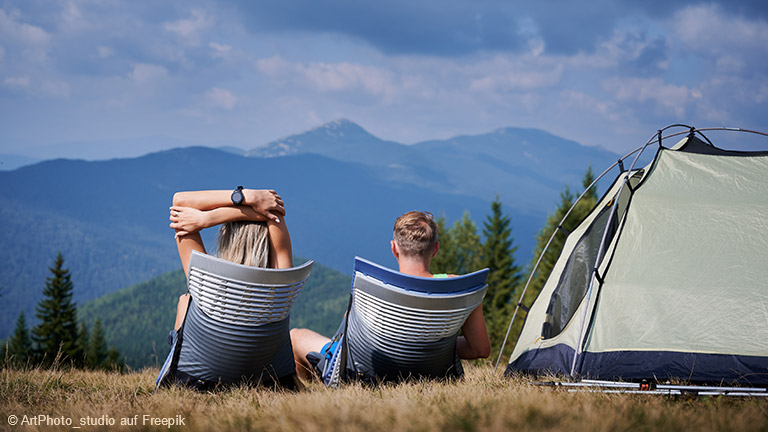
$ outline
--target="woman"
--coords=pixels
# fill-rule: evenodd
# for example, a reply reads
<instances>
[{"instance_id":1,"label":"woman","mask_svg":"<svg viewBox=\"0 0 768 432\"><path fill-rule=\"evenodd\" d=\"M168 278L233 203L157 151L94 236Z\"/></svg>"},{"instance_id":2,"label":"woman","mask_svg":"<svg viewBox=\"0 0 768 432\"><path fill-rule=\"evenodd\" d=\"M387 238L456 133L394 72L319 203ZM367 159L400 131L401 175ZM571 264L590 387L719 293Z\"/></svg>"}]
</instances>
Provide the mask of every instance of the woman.
<instances>
[{"instance_id":1,"label":"woman","mask_svg":"<svg viewBox=\"0 0 768 432\"><path fill-rule=\"evenodd\" d=\"M185 273L189 275L189 263L192 251L206 252L200 233L201 229L221 225L218 238L218 257L240 264L262 267L277 268L292 268L292 253L290 237L284 218L285 213L284 204L280 196L273 190L244 189L240 186L234 191L219 190L180 192L174 194L173 205L170 209L170 227L175 230L177 247ZM174 329L178 330L183 322L190 299L189 294L183 294L179 299Z\"/></svg>"}]
</instances>

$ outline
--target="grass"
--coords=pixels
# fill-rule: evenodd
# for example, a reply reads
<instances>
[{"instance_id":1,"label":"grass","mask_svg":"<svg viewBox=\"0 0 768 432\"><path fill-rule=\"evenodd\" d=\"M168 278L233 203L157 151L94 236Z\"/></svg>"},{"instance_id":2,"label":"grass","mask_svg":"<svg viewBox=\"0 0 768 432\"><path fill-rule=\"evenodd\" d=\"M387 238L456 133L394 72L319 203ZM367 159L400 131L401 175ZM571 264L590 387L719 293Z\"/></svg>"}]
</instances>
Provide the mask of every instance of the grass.
<instances>
[{"instance_id":1,"label":"grass","mask_svg":"<svg viewBox=\"0 0 768 432\"><path fill-rule=\"evenodd\" d=\"M656 430L739 431L768 430L768 401L760 399L716 397L689 398L649 395L623 395L595 393L570 393L560 390L536 386L527 378L508 379L492 373L492 367L468 365L465 379L449 383L419 382L370 388L350 384L339 389L327 389L315 382L296 393L243 387L209 393L173 387L152 394L157 369L149 369L123 374L109 372L31 369L17 370L7 368L0 372L0 430L72 430L71 426L39 425L9 426L8 417L14 414L19 419L43 415L72 420L72 426L80 426L80 421L114 419L115 425L84 425L81 430L169 430L166 425L149 423L143 416L159 419L183 419L184 424L171 429L190 431L225 430L250 431L392 431L579 430L602 431L629 430ZM131 422L136 417L136 425L120 425L122 419Z\"/></svg>"}]
</instances>

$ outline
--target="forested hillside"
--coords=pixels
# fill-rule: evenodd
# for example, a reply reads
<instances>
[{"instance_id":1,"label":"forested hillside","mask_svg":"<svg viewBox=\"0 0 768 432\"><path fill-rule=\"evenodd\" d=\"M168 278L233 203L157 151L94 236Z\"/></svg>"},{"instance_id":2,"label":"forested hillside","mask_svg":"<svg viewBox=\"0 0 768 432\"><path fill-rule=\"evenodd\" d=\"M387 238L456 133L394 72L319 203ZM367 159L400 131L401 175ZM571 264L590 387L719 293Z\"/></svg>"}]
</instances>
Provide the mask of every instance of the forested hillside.
<instances>
[{"instance_id":1,"label":"forested hillside","mask_svg":"<svg viewBox=\"0 0 768 432\"><path fill-rule=\"evenodd\" d=\"M131 368L160 365L168 353L167 334L173 327L178 296L186 292L186 281L182 270L177 270L86 303L79 308L80 319L91 325L99 317L104 327L108 345L116 347ZM291 312L291 326L311 328L323 334L330 335L336 330L347 304L352 278L315 262L312 273ZM295 263L305 262L300 258L294 258Z\"/></svg>"}]
</instances>

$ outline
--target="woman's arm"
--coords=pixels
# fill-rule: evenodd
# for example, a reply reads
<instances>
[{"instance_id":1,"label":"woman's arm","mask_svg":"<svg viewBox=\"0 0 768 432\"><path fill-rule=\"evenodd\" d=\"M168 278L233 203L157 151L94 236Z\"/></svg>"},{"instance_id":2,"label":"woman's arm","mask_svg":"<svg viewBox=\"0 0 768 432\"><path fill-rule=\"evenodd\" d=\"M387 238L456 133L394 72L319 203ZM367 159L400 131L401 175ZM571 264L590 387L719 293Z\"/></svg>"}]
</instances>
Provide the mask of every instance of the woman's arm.
<instances>
[{"instance_id":1,"label":"woman's arm","mask_svg":"<svg viewBox=\"0 0 768 432\"><path fill-rule=\"evenodd\" d=\"M462 327L463 336L457 337L457 351L460 358L467 359L487 358L490 354L490 342L486 327L482 310L482 304L471 313L465 322Z\"/></svg>"},{"instance_id":2,"label":"woman's arm","mask_svg":"<svg viewBox=\"0 0 768 432\"><path fill-rule=\"evenodd\" d=\"M177 246L181 262L186 274L189 270L189 262L192 251L206 252L199 230L229 221L246 220L262 221L269 220L276 224L280 222L279 216L285 216L284 203L279 195L273 190L265 190L243 189L243 203L239 206L235 206L231 199L232 192L222 190L179 192L174 195L171 210L171 228L175 230ZM288 243L290 250L290 239Z\"/></svg>"},{"instance_id":3,"label":"woman's arm","mask_svg":"<svg viewBox=\"0 0 768 432\"><path fill-rule=\"evenodd\" d=\"M173 197L173 206L188 207L205 211L225 207L235 207L231 199L232 191L220 190L210 190L208 191L199 191L177 192ZM265 190L243 189L243 201L241 206L253 208L257 212L263 214L267 219L274 220L279 222L279 217L285 215L285 211L284 204L280 196L273 190Z\"/></svg>"},{"instance_id":4,"label":"woman's arm","mask_svg":"<svg viewBox=\"0 0 768 432\"><path fill-rule=\"evenodd\" d=\"M269 220L267 222L269 234L270 250L269 262L271 268L290 268L293 266L292 259L292 249L290 237L285 220L284 219L279 223Z\"/></svg>"},{"instance_id":5,"label":"woman's arm","mask_svg":"<svg viewBox=\"0 0 768 432\"><path fill-rule=\"evenodd\" d=\"M172 206L170 209L171 216L170 217L171 222L170 227L176 231L176 237L187 235L211 227L228 222L241 221L255 221L264 222L268 220L263 214L256 212L253 208L244 206L230 207L221 207L206 211L202 211L191 207Z\"/></svg>"}]
</instances>

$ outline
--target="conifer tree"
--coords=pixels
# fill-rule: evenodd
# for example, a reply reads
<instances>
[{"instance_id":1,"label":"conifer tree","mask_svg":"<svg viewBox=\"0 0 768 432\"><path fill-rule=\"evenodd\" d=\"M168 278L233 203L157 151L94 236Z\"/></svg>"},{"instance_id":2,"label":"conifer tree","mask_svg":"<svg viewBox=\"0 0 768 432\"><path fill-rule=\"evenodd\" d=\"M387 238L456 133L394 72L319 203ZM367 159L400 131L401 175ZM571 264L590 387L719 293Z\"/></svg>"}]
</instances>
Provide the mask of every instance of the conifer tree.
<instances>
[{"instance_id":1,"label":"conifer tree","mask_svg":"<svg viewBox=\"0 0 768 432\"><path fill-rule=\"evenodd\" d=\"M435 222L438 228L438 240L440 244L440 248L437 255L433 258L430 264L430 272L434 274L443 273L454 273L456 268L455 241L453 238L451 230L447 228L447 222L445 216L441 214Z\"/></svg>"},{"instance_id":2,"label":"conifer tree","mask_svg":"<svg viewBox=\"0 0 768 432\"><path fill-rule=\"evenodd\" d=\"M90 337L88 329L85 322L81 322L79 327L77 343L78 347L78 351L80 352L81 356L78 360L79 365L84 367L88 366L89 356L89 351Z\"/></svg>"},{"instance_id":3,"label":"conifer tree","mask_svg":"<svg viewBox=\"0 0 768 432\"><path fill-rule=\"evenodd\" d=\"M455 268L448 273L462 274L467 274L482 268L482 247L476 226L470 217L469 212L465 212L460 221L456 221L451 230L451 235L454 243Z\"/></svg>"},{"instance_id":4,"label":"conifer tree","mask_svg":"<svg viewBox=\"0 0 768 432\"><path fill-rule=\"evenodd\" d=\"M446 228L446 221L443 215L435 222L438 226L438 239L440 243L440 248L438 253L433 259L430 266L430 273L466 274L478 270L481 266L481 252L482 247L477 229L468 212L464 212L461 220L456 221L450 228Z\"/></svg>"},{"instance_id":5,"label":"conifer tree","mask_svg":"<svg viewBox=\"0 0 768 432\"><path fill-rule=\"evenodd\" d=\"M104 367L108 356L108 352L102 325L100 320L96 318L88 346L87 356L86 354L88 368L95 369L102 367Z\"/></svg>"},{"instance_id":6,"label":"conifer tree","mask_svg":"<svg viewBox=\"0 0 768 432\"><path fill-rule=\"evenodd\" d=\"M507 306L520 279L520 267L515 264L513 255L517 248L513 243L513 239L511 235L511 219L502 213L502 205L497 195L491 206L491 212L484 223L483 232L485 239L482 249L482 267L487 267L490 271L487 282L489 286L484 302L483 307L490 338L493 344L503 336L504 323L507 319Z\"/></svg>"},{"instance_id":7,"label":"conifer tree","mask_svg":"<svg viewBox=\"0 0 768 432\"><path fill-rule=\"evenodd\" d=\"M38 304L36 310L36 317L40 320L40 324L33 329L33 338L37 345L42 364L51 365L60 354L71 360L76 360L81 357L77 342L77 315L76 306L72 301L73 287L69 270L63 268L63 257L59 252L53 267L49 268L52 274L46 281L46 286L43 292L43 298Z\"/></svg>"},{"instance_id":8,"label":"conifer tree","mask_svg":"<svg viewBox=\"0 0 768 432\"><path fill-rule=\"evenodd\" d=\"M113 370L121 372L125 369L125 364L120 358L118 350L114 348L110 348L108 352L106 361L102 364L102 368L106 370Z\"/></svg>"},{"instance_id":9,"label":"conifer tree","mask_svg":"<svg viewBox=\"0 0 768 432\"><path fill-rule=\"evenodd\" d=\"M563 223L562 229L558 229L559 224L577 197L571 192L570 188L566 186L560 196L560 202L554 212L548 216L545 225L536 236L537 244L526 278L521 280L521 290L530 274L530 270L537 262L553 232L557 231L539 264L522 301L524 305L529 307L542 289L554 266L562 250L567 234L574 230L596 205L598 198L598 193L596 185L589 189ZM506 355L510 352L520 331L524 318L524 312L519 312L510 332L510 336L505 349ZM590 164L582 180L582 186L586 189L595 179ZM505 333L514 308L511 308L505 324ZM511 303L516 304L517 298Z\"/></svg>"},{"instance_id":10,"label":"conifer tree","mask_svg":"<svg viewBox=\"0 0 768 432\"><path fill-rule=\"evenodd\" d=\"M16 327L13 334L9 340L8 339L6 356L10 359L10 363L15 366L24 365L31 359L32 349L32 345L27 326L24 312L22 311L19 315L17 320Z\"/></svg>"}]
</instances>

